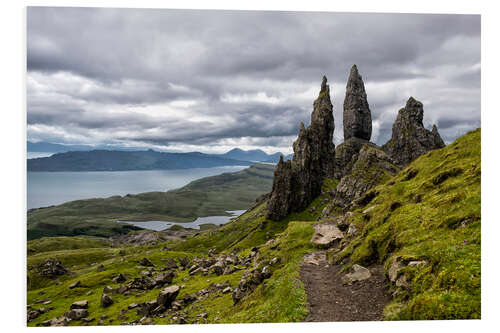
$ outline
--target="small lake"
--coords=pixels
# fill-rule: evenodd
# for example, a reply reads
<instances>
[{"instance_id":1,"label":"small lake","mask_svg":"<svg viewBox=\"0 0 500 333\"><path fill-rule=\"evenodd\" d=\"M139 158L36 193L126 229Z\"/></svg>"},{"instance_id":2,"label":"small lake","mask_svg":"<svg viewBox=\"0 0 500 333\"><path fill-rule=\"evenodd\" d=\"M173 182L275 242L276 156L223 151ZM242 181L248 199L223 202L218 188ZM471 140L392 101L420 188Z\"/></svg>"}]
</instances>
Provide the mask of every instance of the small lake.
<instances>
[{"instance_id":1,"label":"small lake","mask_svg":"<svg viewBox=\"0 0 500 333\"><path fill-rule=\"evenodd\" d=\"M51 206L61 204L69 201L92 198L103 198L118 195L134 194L155 191L165 191L182 187L194 180L223 173L240 171L248 166L225 166L210 168L197 168L174 170L123 171L58 172L27 172L27 209Z\"/></svg>"},{"instance_id":2,"label":"small lake","mask_svg":"<svg viewBox=\"0 0 500 333\"><path fill-rule=\"evenodd\" d=\"M234 211L226 211L233 215L229 216L220 216L198 217L195 221L191 222L182 222L160 221L146 221L142 222L122 221L117 221L115 222L129 224L146 229L158 231L164 230L169 228L174 225L179 225L187 228L200 229L200 225L205 224L209 224L222 225L228 222L233 218L243 214L246 210L238 210Z\"/></svg>"}]
</instances>

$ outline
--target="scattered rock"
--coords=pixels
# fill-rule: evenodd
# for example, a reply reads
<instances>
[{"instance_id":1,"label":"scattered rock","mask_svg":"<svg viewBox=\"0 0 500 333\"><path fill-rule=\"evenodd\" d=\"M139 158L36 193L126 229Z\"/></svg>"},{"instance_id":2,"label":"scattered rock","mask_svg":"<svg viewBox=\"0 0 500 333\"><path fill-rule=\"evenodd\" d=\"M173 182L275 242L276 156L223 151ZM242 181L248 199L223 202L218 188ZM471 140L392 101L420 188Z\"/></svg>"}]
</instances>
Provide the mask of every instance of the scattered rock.
<instances>
[{"instance_id":1,"label":"scattered rock","mask_svg":"<svg viewBox=\"0 0 500 333\"><path fill-rule=\"evenodd\" d=\"M140 260L139 264L143 266L154 267L155 265L147 258L145 257Z\"/></svg>"},{"instance_id":2,"label":"scattered rock","mask_svg":"<svg viewBox=\"0 0 500 333\"><path fill-rule=\"evenodd\" d=\"M371 277L371 272L366 268L355 263L352 267L353 272L349 273L342 277L342 281L344 284L351 285L355 282L365 280Z\"/></svg>"},{"instance_id":3,"label":"scattered rock","mask_svg":"<svg viewBox=\"0 0 500 333\"><path fill-rule=\"evenodd\" d=\"M176 285L165 288L161 291L157 298L158 305L159 304L163 305L168 308L171 304L176 298L180 290L180 287Z\"/></svg>"},{"instance_id":4,"label":"scattered rock","mask_svg":"<svg viewBox=\"0 0 500 333\"><path fill-rule=\"evenodd\" d=\"M228 286L229 287L224 288L222 291L223 294L229 293L233 291L233 290L232 288Z\"/></svg>"},{"instance_id":5,"label":"scattered rock","mask_svg":"<svg viewBox=\"0 0 500 333\"><path fill-rule=\"evenodd\" d=\"M113 304L113 299L110 295L106 294L102 294L101 299L101 306L103 307L107 307Z\"/></svg>"},{"instance_id":6,"label":"scattered rock","mask_svg":"<svg viewBox=\"0 0 500 333\"><path fill-rule=\"evenodd\" d=\"M308 254L304 256L304 263L306 264L310 264L318 266L321 265L326 264L326 253L322 251L320 252L316 252Z\"/></svg>"},{"instance_id":7,"label":"scattered rock","mask_svg":"<svg viewBox=\"0 0 500 333\"><path fill-rule=\"evenodd\" d=\"M81 285L81 281L77 281L69 285L69 289L73 289L80 286Z\"/></svg>"},{"instance_id":8,"label":"scattered rock","mask_svg":"<svg viewBox=\"0 0 500 333\"><path fill-rule=\"evenodd\" d=\"M88 316L88 310L84 309L73 309L65 313L65 317L66 317L72 320L79 320L83 318Z\"/></svg>"},{"instance_id":9,"label":"scattered rock","mask_svg":"<svg viewBox=\"0 0 500 333\"><path fill-rule=\"evenodd\" d=\"M39 273L40 275L48 277L53 277L66 274L69 271L62 264L59 260L53 258L49 258L43 263L35 267Z\"/></svg>"},{"instance_id":10,"label":"scattered rock","mask_svg":"<svg viewBox=\"0 0 500 333\"><path fill-rule=\"evenodd\" d=\"M84 300L80 301L77 301L73 303L70 305L70 309L87 309L88 307L88 300Z\"/></svg>"},{"instance_id":11,"label":"scattered rock","mask_svg":"<svg viewBox=\"0 0 500 333\"><path fill-rule=\"evenodd\" d=\"M103 266L102 264L98 266L96 270L98 271L96 272L102 272L106 270L104 266L104 264Z\"/></svg>"},{"instance_id":12,"label":"scattered rock","mask_svg":"<svg viewBox=\"0 0 500 333\"><path fill-rule=\"evenodd\" d=\"M175 277L175 273L174 273L170 271L169 272L161 273L157 275L154 279L154 281L157 287L162 287L172 282L173 278Z\"/></svg>"},{"instance_id":13,"label":"scattered rock","mask_svg":"<svg viewBox=\"0 0 500 333\"><path fill-rule=\"evenodd\" d=\"M127 278L124 274L120 273L119 273L116 277L112 279L113 282L119 284L117 283L122 283L126 281L127 279Z\"/></svg>"},{"instance_id":14,"label":"scattered rock","mask_svg":"<svg viewBox=\"0 0 500 333\"><path fill-rule=\"evenodd\" d=\"M331 224L323 223L316 223L313 227L315 231L311 240L312 243L319 248L328 248L332 246L337 242L341 240L344 236L337 226Z\"/></svg>"},{"instance_id":15,"label":"scattered rock","mask_svg":"<svg viewBox=\"0 0 500 333\"><path fill-rule=\"evenodd\" d=\"M423 260L419 261L410 261L408 264L408 266L418 266L427 265L428 263L427 261Z\"/></svg>"}]
</instances>

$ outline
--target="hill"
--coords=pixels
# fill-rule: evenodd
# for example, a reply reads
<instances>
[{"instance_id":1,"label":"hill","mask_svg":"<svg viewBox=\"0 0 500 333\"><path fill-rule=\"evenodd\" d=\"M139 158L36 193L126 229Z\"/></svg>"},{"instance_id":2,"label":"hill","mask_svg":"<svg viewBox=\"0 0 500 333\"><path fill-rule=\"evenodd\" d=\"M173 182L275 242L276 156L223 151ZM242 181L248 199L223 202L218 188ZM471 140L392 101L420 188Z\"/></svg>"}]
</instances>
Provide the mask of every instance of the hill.
<instances>
[{"instance_id":1,"label":"hill","mask_svg":"<svg viewBox=\"0 0 500 333\"><path fill-rule=\"evenodd\" d=\"M274 166L257 164L238 172L223 174L204 178L194 181L179 189L163 192L151 192L134 195L116 196L103 199L92 199L72 201L61 205L33 210L28 213L28 239L33 239L45 236L70 236L81 235L108 236L126 233L137 228L127 224L118 224L115 220L142 221L153 220L187 222L203 216L223 216L229 214L225 211L248 209L254 202L257 197L267 192L271 189Z\"/></svg>"},{"instance_id":2,"label":"hill","mask_svg":"<svg viewBox=\"0 0 500 333\"><path fill-rule=\"evenodd\" d=\"M123 151L101 150L93 150L91 151L78 151L58 153L48 157L29 159L27 160L27 171L116 171L139 170L161 170L216 167L221 166L244 165L251 165L251 162L228 159L201 153L169 153L157 152L152 150L146 151Z\"/></svg>"}]
</instances>

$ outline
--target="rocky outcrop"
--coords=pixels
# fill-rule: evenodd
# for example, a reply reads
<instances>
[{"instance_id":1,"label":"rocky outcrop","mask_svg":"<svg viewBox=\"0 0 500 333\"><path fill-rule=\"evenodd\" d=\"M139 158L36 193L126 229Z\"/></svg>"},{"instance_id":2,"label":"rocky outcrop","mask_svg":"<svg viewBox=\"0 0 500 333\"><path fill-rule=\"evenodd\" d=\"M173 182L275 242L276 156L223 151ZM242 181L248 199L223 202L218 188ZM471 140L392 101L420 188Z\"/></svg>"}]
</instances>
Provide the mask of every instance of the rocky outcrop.
<instances>
[{"instance_id":1,"label":"rocky outcrop","mask_svg":"<svg viewBox=\"0 0 500 333\"><path fill-rule=\"evenodd\" d=\"M312 244L319 248L328 248L332 246L336 243L340 241L344 236L342 232L340 231L338 227L332 224L324 223L318 223L313 226L314 232L313 236L311 240Z\"/></svg>"},{"instance_id":2,"label":"rocky outcrop","mask_svg":"<svg viewBox=\"0 0 500 333\"><path fill-rule=\"evenodd\" d=\"M333 134L334 130L333 107L330 99L329 88L326 77L323 77L320 94L313 104L314 108L311 117L311 123L307 128L301 123L298 137L293 146L294 154L293 161L284 162L282 156L276 167L272 192L267 207L267 217L272 220L279 221L294 211L302 211L321 191L322 182L325 177L332 177L334 168L334 153Z\"/></svg>"},{"instance_id":3,"label":"rocky outcrop","mask_svg":"<svg viewBox=\"0 0 500 333\"><path fill-rule=\"evenodd\" d=\"M353 201L361 197L365 192L379 184L384 180L394 176L400 169L395 164L392 158L385 153L381 148L372 143L364 143L358 154L354 155L352 159L353 163L350 172L341 179L334 192L333 204L344 209L349 208Z\"/></svg>"},{"instance_id":4,"label":"rocky outcrop","mask_svg":"<svg viewBox=\"0 0 500 333\"><path fill-rule=\"evenodd\" d=\"M436 126L434 125L431 132L423 127L423 104L412 97L410 97L407 102L405 107L399 110L397 118L392 128L392 138L381 148L390 155L399 166L404 167L417 158L431 150L444 147L445 145L439 134Z\"/></svg>"},{"instance_id":5,"label":"rocky outcrop","mask_svg":"<svg viewBox=\"0 0 500 333\"><path fill-rule=\"evenodd\" d=\"M363 80L359 74L356 65L353 65L351 69L346 88L346 93L343 108L343 118L344 140L345 141L352 138L357 138L370 141L372 129L372 125L371 114L368 103Z\"/></svg>"},{"instance_id":6,"label":"rocky outcrop","mask_svg":"<svg viewBox=\"0 0 500 333\"><path fill-rule=\"evenodd\" d=\"M334 176L336 179L340 179L351 172L353 166L356 161L355 157L359 152L364 144L369 142L366 140L354 137L345 141L337 146L335 150L334 167Z\"/></svg>"}]
</instances>

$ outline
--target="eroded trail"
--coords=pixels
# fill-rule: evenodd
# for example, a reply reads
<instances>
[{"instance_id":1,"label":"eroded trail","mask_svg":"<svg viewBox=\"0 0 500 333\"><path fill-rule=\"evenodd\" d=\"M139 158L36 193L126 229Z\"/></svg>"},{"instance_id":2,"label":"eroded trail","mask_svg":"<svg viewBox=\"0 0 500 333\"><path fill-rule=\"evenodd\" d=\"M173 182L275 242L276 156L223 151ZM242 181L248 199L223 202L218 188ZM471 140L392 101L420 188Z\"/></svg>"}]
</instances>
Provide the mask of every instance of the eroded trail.
<instances>
[{"instance_id":1,"label":"eroded trail","mask_svg":"<svg viewBox=\"0 0 500 333\"><path fill-rule=\"evenodd\" d=\"M341 278L346 273L340 273L341 265L327 265L325 252L317 252L306 257L300 269L300 275L305 287L309 309L309 314L305 321L312 322L355 321L374 321L382 319L383 309L391 299L385 288L385 279L382 266L369 266L372 276L364 281L358 281L351 285L347 285L343 284Z\"/></svg>"}]
</instances>

